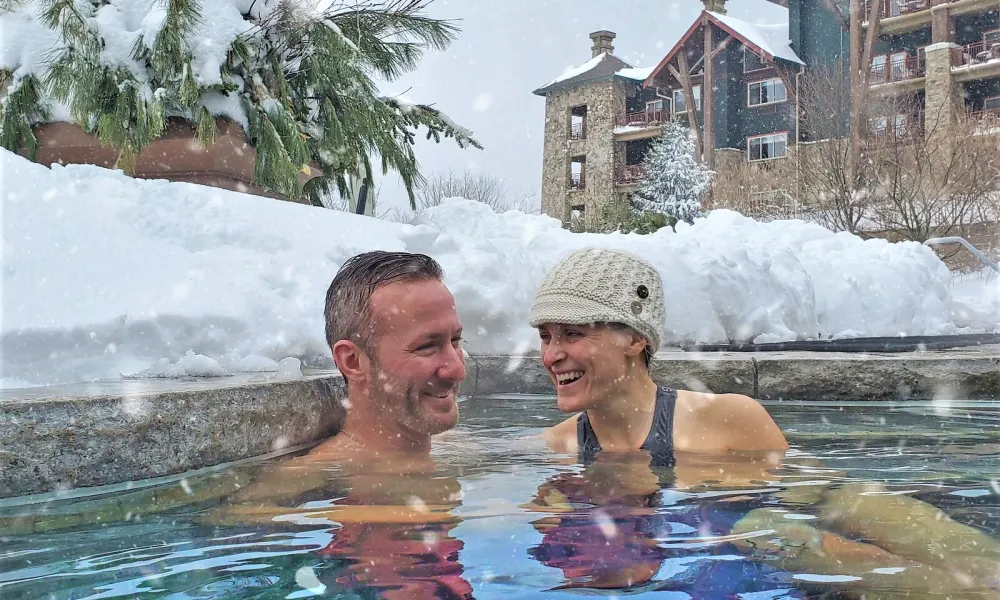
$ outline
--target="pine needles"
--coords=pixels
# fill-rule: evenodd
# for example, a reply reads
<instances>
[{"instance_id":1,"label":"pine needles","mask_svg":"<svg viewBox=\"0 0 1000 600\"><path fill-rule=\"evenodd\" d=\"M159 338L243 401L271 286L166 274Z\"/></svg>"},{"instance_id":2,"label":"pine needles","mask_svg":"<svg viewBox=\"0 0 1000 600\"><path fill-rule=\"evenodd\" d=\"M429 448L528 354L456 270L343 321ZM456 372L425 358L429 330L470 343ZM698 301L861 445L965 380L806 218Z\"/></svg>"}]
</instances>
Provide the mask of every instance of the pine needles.
<instances>
[{"instance_id":1,"label":"pine needles","mask_svg":"<svg viewBox=\"0 0 1000 600\"><path fill-rule=\"evenodd\" d=\"M418 129L425 129L427 139L452 138L462 147L481 147L469 132L429 105L412 105L380 95L372 77L391 80L416 68L427 49L442 50L453 42L459 30L454 24L425 16L429 0L398 0L335 4L322 13L309 12L292 0L257 0L243 15L247 29L230 44L214 84L195 74L193 48L203 21L203 0L154 0L163 19L134 39L128 65L109 64L97 17L109 0L37 0L33 3L7 0L0 10L21 10L34 3L45 25L59 33L61 43L42 73L1 72L4 95L0 109L0 144L11 150L38 148L31 126L48 119L48 100L64 103L75 121L106 144L119 149L117 166L132 174L141 150L163 134L170 118L191 122L200 145L210 147L218 135L214 105L205 103L206 94L232 99L228 105L243 113L248 143L256 149L255 184L285 196L318 198L336 186L345 195L350 179L371 180L376 158L383 173L398 172L415 204L414 190L421 181L413 149ZM316 174L304 187L302 173Z\"/></svg>"}]
</instances>

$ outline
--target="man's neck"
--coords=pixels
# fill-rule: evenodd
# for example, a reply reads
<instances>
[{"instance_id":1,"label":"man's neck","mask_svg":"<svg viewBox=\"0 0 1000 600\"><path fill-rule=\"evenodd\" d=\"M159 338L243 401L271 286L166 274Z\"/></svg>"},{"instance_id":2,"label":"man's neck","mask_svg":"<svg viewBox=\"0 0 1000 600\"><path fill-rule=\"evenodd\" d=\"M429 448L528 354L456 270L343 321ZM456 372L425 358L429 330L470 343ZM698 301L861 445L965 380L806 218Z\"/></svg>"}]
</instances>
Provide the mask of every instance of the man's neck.
<instances>
[{"instance_id":1,"label":"man's neck","mask_svg":"<svg viewBox=\"0 0 1000 600\"><path fill-rule=\"evenodd\" d=\"M429 454L431 447L431 439L429 435L419 434L404 428L394 422L385 422L384 416L360 407L371 406L367 398L355 400L349 396L352 408L349 409L340 433L367 450L376 453Z\"/></svg>"},{"instance_id":2,"label":"man's neck","mask_svg":"<svg viewBox=\"0 0 1000 600\"><path fill-rule=\"evenodd\" d=\"M590 422L600 441L602 449L621 452L638 449L647 438L653 422L656 403L656 385L646 371L642 370L626 377L614 391L614 395L603 399L600 406L587 411Z\"/></svg>"}]
</instances>

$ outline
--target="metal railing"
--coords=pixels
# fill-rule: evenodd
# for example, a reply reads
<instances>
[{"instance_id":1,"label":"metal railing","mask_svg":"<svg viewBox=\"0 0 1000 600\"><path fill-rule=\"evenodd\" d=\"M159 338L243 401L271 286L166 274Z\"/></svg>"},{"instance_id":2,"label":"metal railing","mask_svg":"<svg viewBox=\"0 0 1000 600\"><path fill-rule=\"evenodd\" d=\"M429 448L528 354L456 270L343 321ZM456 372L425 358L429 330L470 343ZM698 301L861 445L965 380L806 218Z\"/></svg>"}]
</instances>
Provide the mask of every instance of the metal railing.
<instances>
[{"instance_id":1,"label":"metal railing","mask_svg":"<svg viewBox=\"0 0 1000 600\"><path fill-rule=\"evenodd\" d=\"M990 41L992 42L978 42L955 49L955 56L952 63L961 66L967 66L981 64L1000 59L1000 42Z\"/></svg>"},{"instance_id":2,"label":"metal railing","mask_svg":"<svg viewBox=\"0 0 1000 600\"><path fill-rule=\"evenodd\" d=\"M882 4L882 18L889 18L901 16L927 10L931 8L931 0L870 0L866 5L866 20L870 17L873 1L880 1ZM957 0L945 0L949 3Z\"/></svg>"},{"instance_id":3,"label":"metal railing","mask_svg":"<svg viewBox=\"0 0 1000 600\"><path fill-rule=\"evenodd\" d=\"M884 64L872 65L871 70L870 83L873 85L914 79L926 76L926 62L923 54L912 54L906 56L904 60L892 60Z\"/></svg>"},{"instance_id":4,"label":"metal railing","mask_svg":"<svg viewBox=\"0 0 1000 600\"><path fill-rule=\"evenodd\" d=\"M670 111L661 109L659 110L652 110L628 113L619 116L616 121L616 125L620 127L628 126L639 127L648 127L662 124L670 119Z\"/></svg>"},{"instance_id":5,"label":"metal railing","mask_svg":"<svg viewBox=\"0 0 1000 600\"><path fill-rule=\"evenodd\" d=\"M586 138L586 132L585 121L577 122L571 124L570 139L577 140Z\"/></svg>"},{"instance_id":6,"label":"metal railing","mask_svg":"<svg viewBox=\"0 0 1000 600\"><path fill-rule=\"evenodd\" d=\"M570 188L576 190L582 190L586 188L585 176L583 172L571 174L570 179Z\"/></svg>"},{"instance_id":7,"label":"metal railing","mask_svg":"<svg viewBox=\"0 0 1000 600\"><path fill-rule=\"evenodd\" d=\"M641 165L620 165L616 171L615 176L615 183L619 185L631 185L636 184L645 177L645 171Z\"/></svg>"},{"instance_id":8,"label":"metal railing","mask_svg":"<svg viewBox=\"0 0 1000 600\"><path fill-rule=\"evenodd\" d=\"M934 238L926 240L923 244L927 246L950 244L960 244L968 250L985 265L1000 274L1000 265L990 259L972 244L962 237L954 236L948 236L950 237Z\"/></svg>"}]
</instances>

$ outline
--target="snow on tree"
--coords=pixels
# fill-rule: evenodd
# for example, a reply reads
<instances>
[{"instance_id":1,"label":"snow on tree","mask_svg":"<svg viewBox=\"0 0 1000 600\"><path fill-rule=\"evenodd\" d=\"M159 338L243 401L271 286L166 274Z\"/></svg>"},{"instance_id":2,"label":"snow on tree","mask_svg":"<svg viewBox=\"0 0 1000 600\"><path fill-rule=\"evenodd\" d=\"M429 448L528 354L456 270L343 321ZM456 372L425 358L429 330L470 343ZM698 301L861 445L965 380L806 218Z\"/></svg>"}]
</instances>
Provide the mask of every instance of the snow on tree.
<instances>
[{"instance_id":1,"label":"snow on tree","mask_svg":"<svg viewBox=\"0 0 1000 600\"><path fill-rule=\"evenodd\" d=\"M701 214L701 199L708 187L711 173L707 167L697 161L695 154L695 144L688 127L672 121L664 125L661 135L652 142L643 163L645 174L640 180L637 202L643 210L660 212L679 221L691 222Z\"/></svg>"},{"instance_id":2,"label":"snow on tree","mask_svg":"<svg viewBox=\"0 0 1000 600\"><path fill-rule=\"evenodd\" d=\"M27 149L32 157L38 145L32 126L55 119L72 121L120 151L116 166L131 174L141 149L162 135L170 118L191 121L204 148L214 142L217 117L227 117L242 125L249 143L257 150L254 181L264 188L288 196L318 199L335 187L343 198L350 194L353 179L370 178L376 171L371 157L378 157L382 173L398 172L415 205L414 190L421 181L413 149L417 130L425 128L427 139L454 138L461 147L480 147L472 135L435 108L380 95L373 78L391 81L416 68L425 50L447 48L458 31L450 22L431 19L422 13L431 0L73 0L0 0L0 30L5 31L0 66L0 145L12 151ZM323 174L301 187L298 172L310 172L310 165L319 165Z\"/></svg>"}]
</instances>

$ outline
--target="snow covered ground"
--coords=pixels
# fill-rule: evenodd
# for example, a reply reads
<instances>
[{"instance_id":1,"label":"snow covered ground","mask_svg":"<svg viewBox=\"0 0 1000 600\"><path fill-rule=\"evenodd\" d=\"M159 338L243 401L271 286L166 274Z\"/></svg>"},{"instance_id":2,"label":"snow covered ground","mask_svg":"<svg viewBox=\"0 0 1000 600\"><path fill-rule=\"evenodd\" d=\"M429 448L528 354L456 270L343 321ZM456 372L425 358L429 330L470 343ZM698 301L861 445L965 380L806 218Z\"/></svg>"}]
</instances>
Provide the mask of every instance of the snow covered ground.
<instances>
[{"instance_id":1,"label":"snow covered ground","mask_svg":"<svg viewBox=\"0 0 1000 600\"><path fill-rule=\"evenodd\" d=\"M801 222L757 223L734 212L718 211L692 225L647 236L571 234L552 219L515 212L497 215L481 204L457 199L420 213L413 224L401 224L189 184L129 179L119 172L88 166L44 167L0 150L2 179L2 386L7 387L84 381L142 373L148 376L278 371L278 361L294 356L307 365L329 365L322 316L325 291L343 260L356 253L379 248L429 253L442 263L466 327L469 352L523 353L537 349L537 335L526 325L532 295L548 269L567 252L588 245L614 246L646 257L664 277L668 302L665 342L724 342L728 339L767 341L870 335L911 335L1000 330L1000 292L996 279L971 278L952 290L950 273L929 249L916 244L868 241Z\"/></svg>"}]
</instances>

